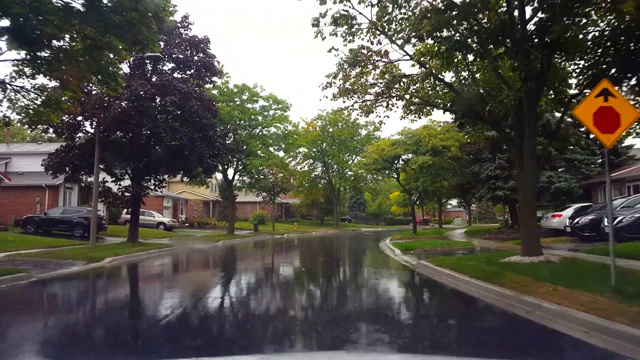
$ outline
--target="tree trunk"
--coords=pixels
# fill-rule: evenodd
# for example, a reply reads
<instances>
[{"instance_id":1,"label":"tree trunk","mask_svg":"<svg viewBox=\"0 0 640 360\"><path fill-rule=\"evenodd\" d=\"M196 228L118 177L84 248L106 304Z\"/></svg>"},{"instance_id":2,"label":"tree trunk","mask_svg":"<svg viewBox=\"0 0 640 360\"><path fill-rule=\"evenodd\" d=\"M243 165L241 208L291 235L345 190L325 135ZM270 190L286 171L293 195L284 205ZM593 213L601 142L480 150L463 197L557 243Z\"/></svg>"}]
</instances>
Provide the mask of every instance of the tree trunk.
<instances>
[{"instance_id":1,"label":"tree trunk","mask_svg":"<svg viewBox=\"0 0 640 360\"><path fill-rule=\"evenodd\" d=\"M425 216L425 207L423 202L421 205L421 218L423 218L424 220Z\"/></svg>"},{"instance_id":2,"label":"tree trunk","mask_svg":"<svg viewBox=\"0 0 640 360\"><path fill-rule=\"evenodd\" d=\"M443 209L444 205L442 201L438 200L438 226L439 228L443 228Z\"/></svg>"},{"instance_id":3,"label":"tree trunk","mask_svg":"<svg viewBox=\"0 0 640 360\"><path fill-rule=\"evenodd\" d=\"M139 236L140 214L142 203L142 197L141 193L134 190L130 197L130 214L128 234L127 238L127 242L134 244L138 242Z\"/></svg>"},{"instance_id":4,"label":"tree trunk","mask_svg":"<svg viewBox=\"0 0 640 360\"><path fill-rule=\"evenodd\" d=\"M340 227L340 207L339 203L340 199L338 194L334 193L333 202L333 210L334 222L334 226L336 229Z\"/></svg>"},{"instance_id":5,"label":"tree trunk","mask_svg":"<svg viewBox=\"0 0 640 360\"><path fill-rule=\"evenodd\" d=\"M509 215L509 219L508 228L511 229L515 229L519 228L520 224L519 221L519 217L518 202L514 199L507 201L507 205L506 208L508 211Z\"/></svg>"},{"instance_id":6,"label":"tree trunk","mask_svg":"<svg viewBox=\"0 0 640 360\"><path fill-rule=\"evenodd\" d=\"M411 205L412 223L412 232L415 236L417 234L417 230L416 213L416 208L415 203L412 202Z\"/></svg>"},{"instance_id":7,"label":"tree trunk","mask_svg":"<svg viewBox=\"0 0 640 360\"><path fill-rule=\"evenodd\" d=\"M129 285L129 295L128 318L131 320L140 320L142 317L142 310L140 294L139 287L139 278L138 263L127 264L127 273Z\"/></svg>"},{"instance_id":8,"label":"tree trunk","mask_svg":"<svg viewBox=\"0 0 640 360\"><path fill-rule=\"evenodd\" d=\"M467 225L470 226L472 225L472 206L468 206L467 209Z\"/></svg>"},{"instance_id":9,"label":"tree trunk","mask_svg":"<svg viewBox=\"0 0 640 360\"><path fill-rule=\"evenodd\" d=\"M227 215L227 234L231 234L231 235L235 233L236 213L236 197L234 185L234 181L227 176L223 176L223 188L220 190L223 192L222 197Z\"/></svg>"},{"instance_id":10,"label":"tree trunk","mask_svg":"<svg viewBox=\"0 0 640 360\"><path fill-rule=\"evenodd\" d=\"M272 212L271 216L272 230L273 231L275 232L276 228L275 227L275 216L276 208L276 204L275 200L272 204Z\"/></svg>"},{"instance_id":11,"label":"tree trunk","mask_svg":"<svg viewBox=\"0 0 640 360\"><path fill-rule=\"evenodd\" d=\"M537 120L535 112L538 109L526 107L526 101L521 114L522 138L515 140L519 141L518 153L516 159L516 179L518 191L518 217L521 235L521 255L527 257L539 256L543 254L540 239L540 235L537 222L536 205L536 196L535 192L538 177L537 160Z\"/></svg>"}]
</instances>

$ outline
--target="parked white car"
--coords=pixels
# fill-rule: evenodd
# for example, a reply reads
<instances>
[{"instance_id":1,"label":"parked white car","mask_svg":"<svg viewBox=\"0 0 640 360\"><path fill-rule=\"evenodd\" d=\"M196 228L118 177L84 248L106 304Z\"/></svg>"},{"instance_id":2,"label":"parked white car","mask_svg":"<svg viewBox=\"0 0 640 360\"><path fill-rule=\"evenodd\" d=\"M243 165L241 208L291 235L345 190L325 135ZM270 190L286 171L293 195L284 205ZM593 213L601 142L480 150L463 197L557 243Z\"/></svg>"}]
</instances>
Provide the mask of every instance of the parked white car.
<instances>
[{"instance_id":1,"label":"parked white car","mask_svg":"<svg viewBox=\"0 0 640 360\"><path fill-rule=\"evenodd\" d=\"M580 203L576 204L571 204L563 207L553 212L546 213L541 221L541 227L545 229L561 230L564 231L567 220L574 212L579 211L583 211L591 207L593 203Z\"/></svg>"}]
</instances>

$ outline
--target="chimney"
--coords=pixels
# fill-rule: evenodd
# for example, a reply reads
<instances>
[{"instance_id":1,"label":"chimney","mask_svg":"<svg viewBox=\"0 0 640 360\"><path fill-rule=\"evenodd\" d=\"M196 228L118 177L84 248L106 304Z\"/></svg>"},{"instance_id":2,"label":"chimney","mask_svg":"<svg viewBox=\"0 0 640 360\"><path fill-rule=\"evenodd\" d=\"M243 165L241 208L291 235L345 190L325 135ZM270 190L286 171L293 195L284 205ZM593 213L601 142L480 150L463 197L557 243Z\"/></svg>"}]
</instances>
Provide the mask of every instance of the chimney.
<instances>
[{"instance_id":1,"label":"chimney","mask_svg":"<svg viewBox=\"0 0 640 360\"><path fill-rule=\"evenodd\" d=\"M9 144L10 140L10 128L6 128L5 131L5 140L7 145Z\"/></svg>"}]
</instances>

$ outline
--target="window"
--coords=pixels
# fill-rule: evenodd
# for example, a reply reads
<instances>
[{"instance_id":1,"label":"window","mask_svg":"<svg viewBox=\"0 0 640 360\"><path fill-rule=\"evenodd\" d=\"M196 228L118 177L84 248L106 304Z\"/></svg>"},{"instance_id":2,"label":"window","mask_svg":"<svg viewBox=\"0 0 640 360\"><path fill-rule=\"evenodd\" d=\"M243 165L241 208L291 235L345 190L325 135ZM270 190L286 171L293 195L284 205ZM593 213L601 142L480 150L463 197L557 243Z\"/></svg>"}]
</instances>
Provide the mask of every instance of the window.
<instances>
[{"instance_id":1,"label":"window","mask_svg":"<svg viewBox=\"0 0 640 360\"><path fill-rule=\"evenodd\" d=\"M62 214L60 215L69 216L78 215L84 212L83 210L67 208L62 210Z\"/></svg>"},{"instance_id":2,"label":"window","mask_svg":"<svg viewBox=\"0 0 640 360\"><path fill-rule=\"evenodd\" d=\"M154 211L147 211L149 217L161 218L164 217L160 214Z\"/></svg>"},{"instance_id":3,"label":"window","mask_svg":"<svg viewBox=\"0 0 640 360\"><path fill-rule=\"evenodd\" d=\"M629 195L633 195L640 194L640 182L633 182L635 183L630 183L626 185L626 194Z\"/></svg>"},{"instance_id":4,"label":"window","mask_svg":"<svg viewBox=\"0 0 640 360\"><path fill-rule=\"evenodd\" d=\"M56 207L58 208L54 208L47 211L47 216L58 216L62 214L63 210L63 208L61 207Z\"/></svg>"},{"instance_id":5,"label":"window","mask_svg":"<svg viewBox=\"0 0 640 360\"><path fill-rule=\"evenodd\" d=\"M63 206L72 206L76 204L72 204L73 194L73 188L71 187L65 187L64 189Z\"/></svg>"},{"instance_id":6,"label":"window","mask_svg":"<svg viewBox=\"0 0 640 360\"><path fill-rule=\"evenodd\" d=\"M216 182L215 181L211 181L213 182L210 182L210 192L213 193L218 193L218 187Z\"/></svg>"}]
</instances>

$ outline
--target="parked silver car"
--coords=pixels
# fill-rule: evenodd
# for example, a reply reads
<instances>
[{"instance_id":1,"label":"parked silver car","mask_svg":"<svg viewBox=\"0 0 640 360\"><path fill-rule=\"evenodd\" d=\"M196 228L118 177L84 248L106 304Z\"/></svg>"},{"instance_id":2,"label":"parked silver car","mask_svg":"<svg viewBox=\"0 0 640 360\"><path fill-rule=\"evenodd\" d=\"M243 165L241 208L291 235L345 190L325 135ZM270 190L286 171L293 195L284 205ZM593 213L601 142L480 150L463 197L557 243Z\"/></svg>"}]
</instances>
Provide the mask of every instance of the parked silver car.
<instances>
[{"instance_id":1,"label":"parked silver car","mask_svg":"<svg viewBox=\"0 0 640 360\"><path fill-rule=\"evenodd\" d=\"M155 228L159 230L167 231L171 231L178 227L178 221L174 219L167 218L160 214L154 211L141 209L140 212L140 227ZM124 210L122 214L118 220L118 224L126 226L130 224L130 210Z\"/></svg>"}]
</instances>

